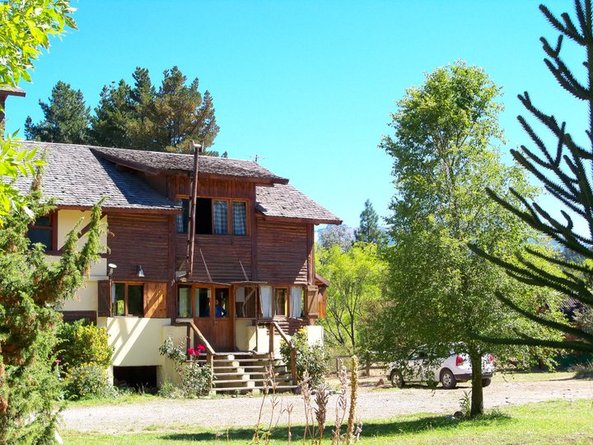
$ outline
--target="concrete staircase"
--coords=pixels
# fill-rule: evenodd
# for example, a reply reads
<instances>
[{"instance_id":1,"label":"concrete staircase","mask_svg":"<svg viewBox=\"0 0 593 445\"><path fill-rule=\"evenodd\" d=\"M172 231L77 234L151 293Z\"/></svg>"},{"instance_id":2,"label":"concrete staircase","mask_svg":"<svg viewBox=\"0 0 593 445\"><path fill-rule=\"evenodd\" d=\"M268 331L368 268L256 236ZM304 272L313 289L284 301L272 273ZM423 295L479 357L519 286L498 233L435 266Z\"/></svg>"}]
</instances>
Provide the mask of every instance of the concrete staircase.
<instances>
[{"instance_id":1,"label":"concrete staircase","mask_svg":"<svg viewBox=\"0 0 593 445\"><path fill-rule=\"evenodd\" d=\"M291 380L290 370L281 360L273 358L268 354L258 354L251 352L229 352L227 353L216 353L213 357L213 373L214 377L212 391L216 393L254 393L261 392L267 386L271 392L271 383L270 374L272 369L276 392L294 391L297 387ZM207 364L206 354L202 354L197 358L200 363Z\"/></svg>"}]
</instances>

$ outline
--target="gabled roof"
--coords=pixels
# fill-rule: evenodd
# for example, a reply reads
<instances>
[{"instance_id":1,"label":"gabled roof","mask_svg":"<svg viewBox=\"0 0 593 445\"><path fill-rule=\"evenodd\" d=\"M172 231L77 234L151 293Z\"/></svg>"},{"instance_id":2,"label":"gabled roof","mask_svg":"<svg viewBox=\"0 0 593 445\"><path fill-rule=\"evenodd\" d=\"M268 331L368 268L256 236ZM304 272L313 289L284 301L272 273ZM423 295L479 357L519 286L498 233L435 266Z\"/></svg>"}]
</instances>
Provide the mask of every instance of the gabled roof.
<instances>
[{"instance_id":1,"label":"gabled roof","mask_svg":"<svg viewBox=\"0 0 593 445\"><path fill-rule=\"evenodd\" d=\"M341 224L342 221L332 213L312 200L289 184L275 184L271 187L256 187L256 209L266 217L275 218L287 218L297 220L303 220L318 224Z\"/></svg>"},{"instance_id":2,"label":"gabled roof","mask_svg":"<svg viewBox=\"0 0 593 445\"><path fill-rule=\"evenodd\" d=\"M141 179L132 173L120 170L113 164L95 155L88 146L69 144L47 143L32 141L22 141L23 148L38 148L37 157L41 157L45 152L46 160L42 181L42 189L45 195L54 198L57 205L65 207L79 208L90 208L102 198L106 198L103 206L104 210L115 209L124 209L132 211L179 211L174 203L151 188ZM32 177L19 177L17 181L17 186L23 193L30 189Z\"/></svg>"},{"instance_id":3,"label":"gabled roof","mask_svg":"<svg viewBox=\"0 0 593 445\"><path fill-rule=\"evenodd\" d=\"M89 147L94 153L106 159L118 164L149 173L156 174L162 173L171 174L188 174L193 172L194 155L190 154L184 154L138 150L97 147ZM285 184L289 181L272 173L255 162L209 156L199 156L199 174L208 177L214 178L218 177L228 179L238 178L249 181L264 184L281 183Z\"/></svg>"},{"instance_id":4,"label":"gabled roof","mask_svg":"<svg viewBox=\"0 0 593 445\"><path fill-rule=\"evenodd\" d=\"M38 148L37 157L46 156L46 163L42 180L42 187L44 194L55 199L57 205L68 208L90 208L105 196L103 208L109 210L168 212L179 212L179 206L153 189L138 175L128 168L120 169L118 165L155 174L186 174L192 171L193 155L187 155L98 147L83 145L22 141L23 148ZM339 218L287 183L286 179L279 177L253 162L200 156L200 174L229 179L251 180L256 186L256 209L266 218L279 218L321 224L340 224ZM17 186L23 193L29 190L32 181L32 177L18 177Z\"/></svg>"}]
</instances>

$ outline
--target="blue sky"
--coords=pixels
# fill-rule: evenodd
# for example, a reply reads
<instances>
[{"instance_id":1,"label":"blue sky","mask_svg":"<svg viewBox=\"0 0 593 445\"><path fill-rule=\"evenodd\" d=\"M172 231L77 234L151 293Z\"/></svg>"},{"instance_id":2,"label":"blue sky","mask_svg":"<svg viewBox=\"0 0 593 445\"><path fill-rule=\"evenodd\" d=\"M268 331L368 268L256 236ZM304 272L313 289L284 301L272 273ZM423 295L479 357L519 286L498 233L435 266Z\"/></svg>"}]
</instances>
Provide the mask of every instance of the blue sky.
<instances>
[{"instance_id":1,"label":"blue sky","mask_svg":"<svg viewBox=\"0 0 593 445\"><path fill-rule=\"evenodd\" d=\"M544 66L539 36L555 39L556 34L537 8L539 1L523 0L478 1L474 0L368 1L327 0L311 1L229 1L87 0L73 3L78 30L68 32L36 63L32 83L20 85L27 90L27 98L11 98L7 103L8 130L22 129L27 114L37 121L42 117L37 101L46 100L53 85L60 79L83 91L88 106L95 107L102 85L124 78L129 81L136 65L149 68L154 82L159 84L163 70L176 65L190 78L199 77L201 90L209 90L213 97L220 131L213 149L228 151L230 157L244 159L258 158L262 165L290 179L291 183L343 219L349 226L357 226L364 201L370 198L380 216L388 216L388 203L394 192L390 174L391 159L377 147L383 135L391 133L387 125L396 103L408 87L421 84L426 73L460 59L483 68L504 91L501 123L508 139L503 151L528 141L514 117L522 111L515 95L527 89L536 103L567 121L579 140L587 114L558 87ZM564 12L573 3L559 0L545 2L555 12Z\"/></svg>"}]
</instances>

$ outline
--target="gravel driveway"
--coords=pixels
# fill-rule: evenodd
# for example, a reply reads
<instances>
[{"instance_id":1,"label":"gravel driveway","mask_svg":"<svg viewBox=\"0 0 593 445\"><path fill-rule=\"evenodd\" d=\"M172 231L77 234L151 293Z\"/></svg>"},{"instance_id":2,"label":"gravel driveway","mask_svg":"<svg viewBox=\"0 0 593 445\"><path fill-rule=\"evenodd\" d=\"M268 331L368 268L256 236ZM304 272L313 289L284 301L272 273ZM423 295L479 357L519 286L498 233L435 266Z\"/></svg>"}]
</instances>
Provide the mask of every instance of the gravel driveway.
<instances>
[{"instance_id":1,"label":"gravel driveway","mask_svg":"<svg viewBox=\"0 0 593 445\"><path fill-rule=\"evenodd\" d=\"M258 396L243 396L190 400L171 400L165 399L136 404L69 408L63 412L63 427L68 430L91 431L110 433L129 431L172 429L176 426L189 425L208 427L252 427L256 422L262 399ZM423 412L430 413L453 413L459 409L459 400L470 387L466 382L454 390L432 389L418 386L399 390L387 386L377 387L370 381L361 386L358 405L358 416L362 419L388 419L398 415ZM497 376L489 387L483 389L485 409L557 399L570 400L593 397L593 381L564 378L533 382L518 382ZM283 408L293 404L292 423L304 423L304 413L302 399L294 395L280 395L279 399ZM264 406L263 420L269 421L270 403L268 399ZM334 413L335 395L330 398L330 412ZM287 423L284 414L279 423Z\"/></svg>"}]
</instances>

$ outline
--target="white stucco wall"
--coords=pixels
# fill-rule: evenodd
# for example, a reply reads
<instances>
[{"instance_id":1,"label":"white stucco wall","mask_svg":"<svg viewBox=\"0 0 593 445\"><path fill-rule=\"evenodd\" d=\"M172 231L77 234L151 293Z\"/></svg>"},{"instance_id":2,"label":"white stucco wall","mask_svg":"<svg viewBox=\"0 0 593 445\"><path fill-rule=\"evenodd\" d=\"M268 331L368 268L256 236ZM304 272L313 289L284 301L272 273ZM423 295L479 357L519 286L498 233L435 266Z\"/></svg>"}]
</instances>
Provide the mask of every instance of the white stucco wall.
<instances>
[{"instance_id":1,"label":"white stucco wall","mask_svg":"<svg viewBox=\"0 0 593 445\"><path fill-rule=\"evenodd\" d=\"M67 301L62 305L61 310L68 311L97 311L98 305L97 292L98 294L97 281L107 279L107 262L106 258L100 258L92 264L90 272L85 278L83 286L77 291L73 299ZM91 211L63 210L59 210L58 213L57 249L62 248L68 235L76 226L80 222L78 226L79 230L86 226L90 222ZM101 237L101 242L102 246L107 246L107 236L104 232ZM48 261L59 261L59 256L48 256ZM79 242L79 247L83 247L85 240L84 235ZM106 225L106 217L103 220Z\"/></svg>"},{"instance_id":2,"label":"white stucco wall","mask_svg":"<svg viewBox=\"0 0 593 445\"><path fill-rule=\"evenodd\" d=\"M112 362L113 366L155 366L162 365L163 359L159 354L158 349L164 340L163 333L165 326L170 327L170 319L156 319L133 317L100 317L97 322L98 326L106 328L109 338L109 343L114 349ZM185 336L185 329L183 329L183 336Z\"/></svg>"}]
</instances>

